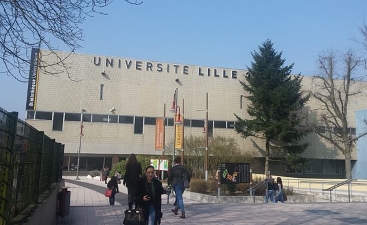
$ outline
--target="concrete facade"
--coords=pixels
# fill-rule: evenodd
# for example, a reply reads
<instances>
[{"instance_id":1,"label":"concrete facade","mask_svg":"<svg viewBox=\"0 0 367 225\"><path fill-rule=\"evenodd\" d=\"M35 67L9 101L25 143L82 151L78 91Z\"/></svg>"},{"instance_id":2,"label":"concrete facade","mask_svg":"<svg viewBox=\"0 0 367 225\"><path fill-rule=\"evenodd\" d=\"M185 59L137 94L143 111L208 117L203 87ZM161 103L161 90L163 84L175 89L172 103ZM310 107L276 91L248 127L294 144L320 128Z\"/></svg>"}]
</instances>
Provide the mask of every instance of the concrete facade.
<instances>
[{"instance_id":1,"label":"concrete facade","mask_svg":"<svg viewBox=\"0 0 367 225\"><path fill-rule=\"evenodd\" d=\"M214 136L220 135L234 138L242 149L256 157L261 157L265 155L255 147L254 142L261 148L265 147L263 142L252 138L244 139L234 131L235 113L243 118L248 118L246 107L249 103L246 98L241 97L246 94L239 82L246 74L246 70L180 64L94 55L60 53L65 55L70 54L65 63L67 70L59 65L52 68L59 74L51 75L38 70L35 93L34 106L27 106L27 122L38 129L44 130L47 135L65 144L65 156L75 156L79 148L80 134L80 112L86 109L83 132L81 154L85 156L97 157L106 156L124 157L133 152L137 154L160 155L162 151L156 151L154 147L155 137L155 117L164 117L164 104L166 104L166 113L167 122L165 140L166 144L173 143L173 113L168 112L172 105L174 90L178 88L178 103L183 111L186 122L185 136L194 136L203 135L203 122L205 118L205 112L197 110L205 108L207 91L209 95L209 122L213 127L212 131ZM331 145L322 140L315 134L310 134L305 140L310 141L310 147L303 153L304 157L312 159L341 160L345 157ZM354 111L360 109L367 108L367 96L365 95L350 103L350 127L355 129L355 120ZM319 105L315 99L311 99L305 108L310 120L317 120L317 109ZM59 62L57 57L42 50L41 58L50 64ZM312 90L312 78L305 76L303 80L303 87L305 91ZM62 118L61 130L60 125L54 123L57 115ZM133 131L140 131L140 126L136 128L138 121L142 121L141 134L137 134ZM354 150L353 158L355 161L356 155ZM185 103L183 108L183 98Z\"/></svg>"}]
</instances>

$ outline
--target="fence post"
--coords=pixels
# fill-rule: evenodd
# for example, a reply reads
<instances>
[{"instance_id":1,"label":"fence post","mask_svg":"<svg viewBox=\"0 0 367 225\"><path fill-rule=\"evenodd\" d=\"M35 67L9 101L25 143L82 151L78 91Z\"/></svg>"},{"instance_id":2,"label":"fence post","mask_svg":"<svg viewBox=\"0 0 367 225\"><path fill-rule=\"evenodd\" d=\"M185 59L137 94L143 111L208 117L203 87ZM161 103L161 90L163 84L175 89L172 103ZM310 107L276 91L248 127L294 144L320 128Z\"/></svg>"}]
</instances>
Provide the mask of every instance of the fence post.
<instances>
[{"instance_id":1,"label":"fence post","mask_svg":"<svg viewBox=\"0 0 367 225\"><path fill-rule=\"evenodd\" d=\"M350 186L351 182L349 180L348 185L348 200L350 203Z\"/></svg>"}]
</instances>

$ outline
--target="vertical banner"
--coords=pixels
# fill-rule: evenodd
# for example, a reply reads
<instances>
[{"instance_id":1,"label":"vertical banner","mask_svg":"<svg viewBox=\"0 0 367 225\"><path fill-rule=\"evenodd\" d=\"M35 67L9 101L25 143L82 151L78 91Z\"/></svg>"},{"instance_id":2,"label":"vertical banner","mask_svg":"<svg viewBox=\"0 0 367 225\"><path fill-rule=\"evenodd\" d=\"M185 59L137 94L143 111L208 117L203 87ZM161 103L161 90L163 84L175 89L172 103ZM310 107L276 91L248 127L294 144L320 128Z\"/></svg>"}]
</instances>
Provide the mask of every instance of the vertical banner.
<instances>
[{"instance_id":1,"label":"vertical banner","mask_svg":"<svg viewBox=\"0 0 367 225\"><path fill-rule=\"evenodd\" d=\"M183 128L184 128L183 124L176 124L176 130L175 145L175 149L182 149L183 143Z\"/></svg>"},{"instance_id":2,"label":"vertical banner","mask_svg":"<svg viewBox=\"0 0 367 225\"><path fill-rule=\"evenodd\" d=\"M39 54L39 49L33 48L31 52L31 58L29 76L28 84L27 99L26 106L26 110L36 110L37 87L38 83L38 74Z\"/></svg>"},{"instance_id":3,"label":"vertical banner","mask_svg":"<svg viewBox=\"0 0 367 225\"><path fill-rule=\"evenodd\" d=\"M155 137L155 150L164 150L164 119L162 118L156 118L156 122Z\"/></svg>"}]
</instances>

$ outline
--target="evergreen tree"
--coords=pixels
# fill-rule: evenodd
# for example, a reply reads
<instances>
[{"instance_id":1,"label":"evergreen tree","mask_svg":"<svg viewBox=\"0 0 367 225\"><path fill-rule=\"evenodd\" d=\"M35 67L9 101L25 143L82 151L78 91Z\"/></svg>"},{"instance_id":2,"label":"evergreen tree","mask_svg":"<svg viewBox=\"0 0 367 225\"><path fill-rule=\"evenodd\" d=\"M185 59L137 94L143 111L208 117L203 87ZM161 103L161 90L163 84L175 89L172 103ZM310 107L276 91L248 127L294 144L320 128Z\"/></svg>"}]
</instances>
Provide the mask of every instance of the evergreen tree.
<instances>
[{"instance_id":1,"label":"evergreen tree","mask_svg":"<svg viewBox=\"0 0 367 225\"><path fill-rule=\"evenodd\" d=\"M304 160L298 156L301 153L307 148L308 143L299 143L300 139L310 132L302 123L304 118L301 114L301 110L310 97L309 94L304 95L301 89L301 84L302 78L300 75L294 76L290 76L293 65L284 66L285 59L282 59L282 53L277 53L273 47L273 43L268 39L262 46L259 46L259 52L252 53L253 60L244 81L239 81L248 95L244 96L250 101L247 110L250 119L243 119L236 115L237 120L235 128L244 138L253 137L259 138L265 140L265 152L266 156L265 167L265 174L268 170L269 166L270 152L272 156L285 158L288 165L294 168L303 164Z\"/></svg>"}]
</instances>

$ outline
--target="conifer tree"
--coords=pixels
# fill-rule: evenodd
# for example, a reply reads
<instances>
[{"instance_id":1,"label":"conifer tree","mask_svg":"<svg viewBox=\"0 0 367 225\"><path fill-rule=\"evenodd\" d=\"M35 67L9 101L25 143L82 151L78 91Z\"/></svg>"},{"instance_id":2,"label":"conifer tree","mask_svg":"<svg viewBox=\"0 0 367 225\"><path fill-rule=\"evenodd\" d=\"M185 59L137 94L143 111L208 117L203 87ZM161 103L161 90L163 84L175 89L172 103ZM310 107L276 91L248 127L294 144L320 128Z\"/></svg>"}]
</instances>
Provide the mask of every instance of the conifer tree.
<instances>
[{"instance_id":1,"label":"conifer tree","mask_svg":"<svg viewBox=\"0 0 367 225\"><path fill-rule=\"evenodd\" d=\"M291 73L293 65L285 66L285 59L282 59L282 52L277 53L273 47L273 43L269 39L259 47L259 52L251 52L253 60L244 81L239 81L246 92L244 96L248 99L249 103L247 110L249 120L235 115L237 119L235 130L245 138L254 137L259 138L265 141L265 174L269 169L269 161L271 157L278 158L283 158L285 163L294 168L298 167L303 165L304 159L298 156L307 148L308 142L300 143L301 138L308 134L309 130L304 125L303 121L306 117L300 112L311 95L305 94L301 91L301 84L302 78L300 75L292 76Z\"/></svg>"}]
</instances>

